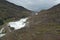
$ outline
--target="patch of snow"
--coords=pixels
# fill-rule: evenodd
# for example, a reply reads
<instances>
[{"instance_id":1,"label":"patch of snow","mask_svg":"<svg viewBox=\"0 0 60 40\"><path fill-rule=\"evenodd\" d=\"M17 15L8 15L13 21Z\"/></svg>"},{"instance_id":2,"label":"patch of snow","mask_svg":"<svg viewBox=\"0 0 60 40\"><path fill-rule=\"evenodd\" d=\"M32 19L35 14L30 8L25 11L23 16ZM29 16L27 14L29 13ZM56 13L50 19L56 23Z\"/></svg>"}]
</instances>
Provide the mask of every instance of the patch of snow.
<instances>
[{"instance_id":1,"label":"patch of snow","mask_svg":"<svg viewBox=\"0 0 60 40\"><path fill-rule=\"evenodd\" d=\"M4 36L6 35L4 34L2 34L2 33L4 29L3 27L0 31L0 38Z\"/></svg>"},{"instance_id":2,"label":"patch of snow","mask_svg":"<svg viewBox=\"0 0 60 40\"><path fill-rule=\"evenodd\" d=\"M38 13L35 13L35 15L38 15Z\"/></svg>"},{"instance_id":3,"label":"patch of snow","mask_svg":"<svg viewBox=\"0 0 60 40\"><path fill-rule=\"evenodd\" d=\"M4 34L0 34L0 38L6 35Z\"/></svg>"},{"instance_id":4,"label":"patch of snow","mask_svg":"<svg viewBox=\"0 0 60 40\"><path fill-rule=\"evenodd\" d=\"M26 23L26 22L28 18L23 18L18 21L14 22L10 22L7 24L11 27L15 28L15 30L20 29L24 27L25 27Z\"/></svg>"},{"instance_id":5,"label":"patch of snow","mask_svg":"<svg viewBox=\"0 0 60 40\"><path fill-rule=\"evenodd\" d=\"M2 33L4 29L3 27L0 31L0 33Z\"/></svg>"}]
</instances>

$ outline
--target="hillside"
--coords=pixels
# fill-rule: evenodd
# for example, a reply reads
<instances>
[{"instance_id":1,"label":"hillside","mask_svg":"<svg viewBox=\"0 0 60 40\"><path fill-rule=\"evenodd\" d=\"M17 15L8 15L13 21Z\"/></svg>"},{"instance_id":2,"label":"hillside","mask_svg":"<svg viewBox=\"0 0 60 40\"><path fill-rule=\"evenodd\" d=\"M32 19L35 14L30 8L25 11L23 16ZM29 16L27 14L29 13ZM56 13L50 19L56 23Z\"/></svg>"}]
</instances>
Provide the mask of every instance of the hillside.
<instances>
[{"instance_id":1,"label":"hillside","mask_svg":"<svg viewBox=\"0 0 60 40\"><path fill-rule=\"evenodd\" d=\"M31 11L26 9L27 8L21 7L23 6L18 6L5 0L0 0L0 20L4 20L2 21L7 22L14 20L17 20L21 18L29 16ZM1 22L0 24L1 26Z\"/></svg>"},{"instance_id":2,"label":"hillside","mask_svg":"<svg viewBox=\"0 0 60 40\"><path fill-rule=\"evenodd\" d=\"M8 34L0 40L8 40L6 39L11 40L60 40L60 4L57 5L49 9L42 12L39 12L39 14L34 16L31 16L28 21L29 23L30 21L29 25L24 28L23 28L19 30L14 31L10 33L6 33Z\"/></svg>"},{"instance_id":3,"label":"hillside","mask_svg":"<svg viewBox=\"0 0 60 40\"><path fill-rule=\"evenodd\" d=\"M47 10L45 10L41 12L39 12L39 14L35 16L32 16L29 20L33 22L31 24L38 22L38 23L44 23L42 24L46 23L44 24L49 23L58 23L59 25L60 21L59 22L60 19L60 4L57 5ZM41 22L39 22L39 21L40 21Z\"/></svg>"}]
</instances>

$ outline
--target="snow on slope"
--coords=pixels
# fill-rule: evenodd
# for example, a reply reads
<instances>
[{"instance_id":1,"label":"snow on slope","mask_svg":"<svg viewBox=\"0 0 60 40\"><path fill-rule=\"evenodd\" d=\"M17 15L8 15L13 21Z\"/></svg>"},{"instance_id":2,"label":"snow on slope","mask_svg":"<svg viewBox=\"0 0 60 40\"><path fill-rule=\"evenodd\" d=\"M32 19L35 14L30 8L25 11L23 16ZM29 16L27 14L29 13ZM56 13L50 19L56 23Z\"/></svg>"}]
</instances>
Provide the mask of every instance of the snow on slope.
<instances>
[{"instance_id":1,"label":"snow on slope","mask_svg":"<svg viewBox=\"0 0 60 40\"><path fill-rule=\"evenodd\" d=\"M0 33L2 33L4 29L3 27L0 31Z\"/></svg>"},{"instance_id":2,"label":"snow on slope","mask_svg":"<svg viewBox=\"0 0 60 40\"><path fill-rule=\"evenodd\" d=\"M23 18L18 21L14 22L10 22L9 21L8 26L15 28L15 30L20 29L24 27L25 27L26 23L26 22L28 18ZM4 29L3 27L0 31L0 38L6 35L5 33L2 33Z\"/></svg>"},{"instance_id":3,"label":"snow on slope","mask_svg":"<svg viewBox=\"0 0 60 40\"><path fill-rule=\"evenodd\" d=\"M7 34L0 34L0 38L6 35Z\"/></svg>"},{"instance_id":4,"label":"snow on slope","mask_svg":"<svg viewBox=\"0 0 60 40\"><path fill-rule=\"evenodd\" d=\"M0 38L6 35L4 34L6 33L2 34L2 33L4 29L3 27L0 31Z\"/></svg>"},{"instance_id":5,"label":"snow on slope","mask_svg":"<svg viewBox=\"0 0 60 40\"><path fill-rule=\"evenodd\" d=\"M20 29L24 27L25 27L26 23L26 22L28 18L23 18L18 21L14 22L9 22L8 24L9 26L14 28L15 30Z\"/></svg>"}]
</instances>

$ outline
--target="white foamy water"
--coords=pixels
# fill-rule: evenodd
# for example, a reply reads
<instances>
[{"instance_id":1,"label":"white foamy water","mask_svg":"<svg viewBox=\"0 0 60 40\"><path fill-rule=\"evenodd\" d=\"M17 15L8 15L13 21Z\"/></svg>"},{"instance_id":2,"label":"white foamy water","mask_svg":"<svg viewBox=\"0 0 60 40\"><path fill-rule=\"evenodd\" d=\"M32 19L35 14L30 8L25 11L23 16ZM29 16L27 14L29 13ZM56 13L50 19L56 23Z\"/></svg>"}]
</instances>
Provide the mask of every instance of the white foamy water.
<instances>
[{"instance_id":1,"label":"white foamy water","mask_svg":"<svg viewBox=\"0 0 60 40\"><path fill-rule=\"evenodd\" d=\"M15 30L20 29L24 27L25 27L26 23L26 22L28 18L23 18L18 21L14 22L9 22L8 24L9 26L14 28Z\"/></svg>"}]
</instances>

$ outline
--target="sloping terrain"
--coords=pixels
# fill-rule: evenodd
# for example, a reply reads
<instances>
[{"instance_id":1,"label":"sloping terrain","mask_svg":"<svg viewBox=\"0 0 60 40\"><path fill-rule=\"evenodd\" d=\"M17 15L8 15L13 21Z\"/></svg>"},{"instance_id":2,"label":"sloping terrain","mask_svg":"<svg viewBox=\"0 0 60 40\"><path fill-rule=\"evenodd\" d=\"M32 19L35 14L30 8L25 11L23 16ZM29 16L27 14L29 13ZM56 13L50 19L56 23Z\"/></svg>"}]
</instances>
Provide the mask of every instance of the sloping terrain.
<instances>
[{"instance_id":1,"label":"sloping terrain","mask_svg":"<svg viewBox=\"0 0 60 40\"><path fill-rule=\"evenodd\" d=\"M7 33L5 37L1 38L1 40L60 40L60 4L57 5L45 11L41 12L38 13L40 14L33 16L31 16L28 21L30 22L29 25L24 28L23 28L19 30L14 31L10 33Z\"/></svg>"},{"instance_id":2,"label":"sloping terrain","mask_svg":"<svg viewBox=\"0 0 60 40\"><path fill-rule=\"evenodd\" d=\"M16 20L17 18L17 20L21 18L23 18L29 16L31 11L26 9L27 8L21 7L23 6L18 6L5 0L0 0L0 20L3 20L4 22L8 22L14 20ZM1 21L0 22L0 24L3 24Z\"/></svg>"}]
</instances>

